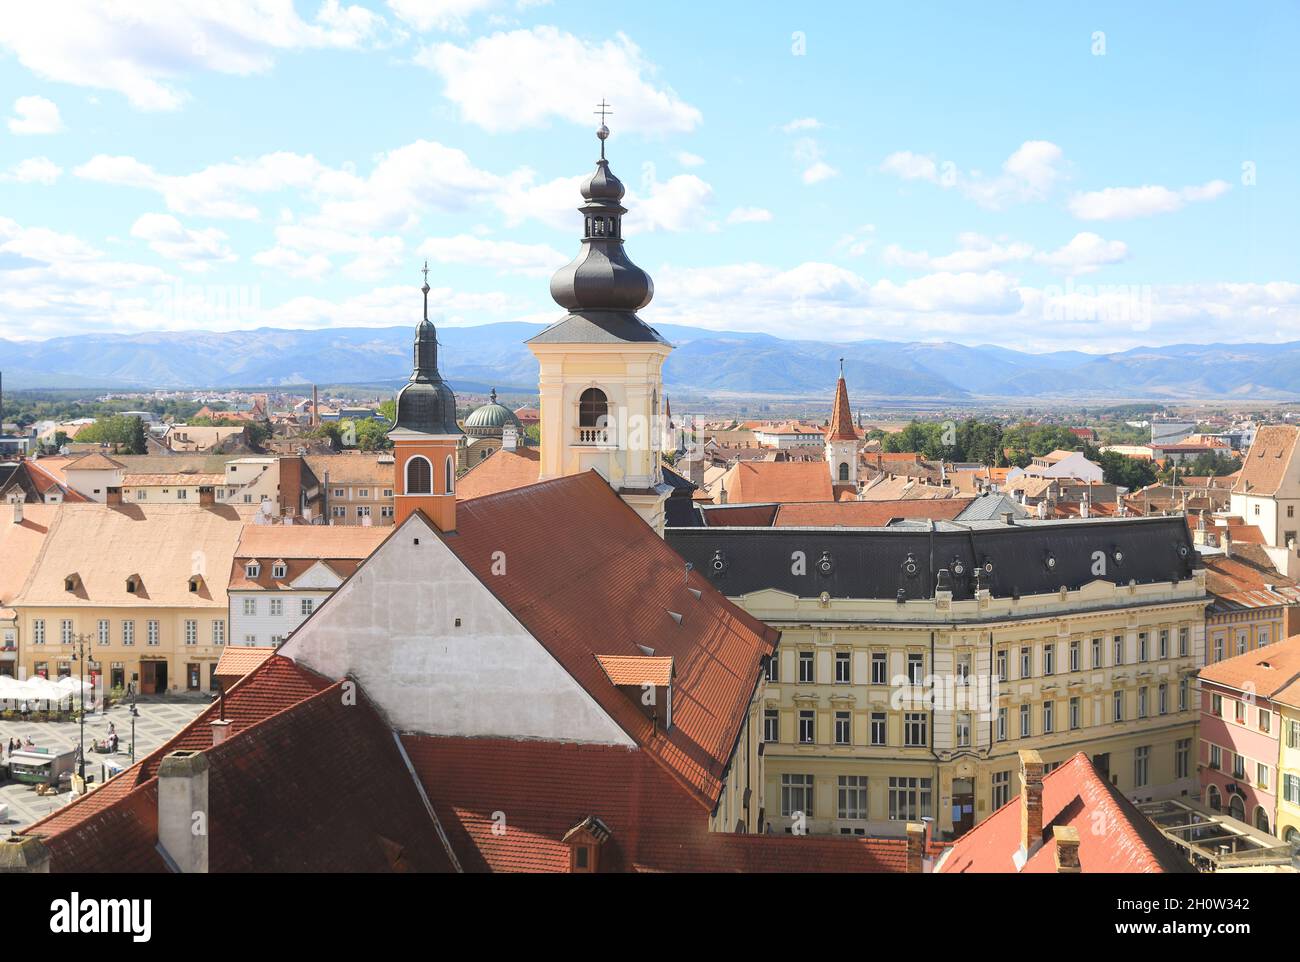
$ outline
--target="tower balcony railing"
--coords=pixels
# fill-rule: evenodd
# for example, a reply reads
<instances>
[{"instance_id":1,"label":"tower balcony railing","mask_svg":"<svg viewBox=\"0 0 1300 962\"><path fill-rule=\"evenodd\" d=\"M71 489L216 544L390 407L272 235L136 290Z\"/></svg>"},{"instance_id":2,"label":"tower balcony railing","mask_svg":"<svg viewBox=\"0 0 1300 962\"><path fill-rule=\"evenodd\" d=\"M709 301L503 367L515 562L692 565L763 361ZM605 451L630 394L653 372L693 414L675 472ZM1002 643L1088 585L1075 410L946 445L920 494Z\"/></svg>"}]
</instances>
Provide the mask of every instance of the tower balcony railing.
<instances>
[{"instance_id":1,"label":"tower balcony railing","mask_svg":"<svg viewBox=\"0 0 1300 962\"><path fill-rule=\"evenodd\" d=\"M605 446L609 444L613 433L608 427L578 427L576 433L576 445Z\"/></svg>"}]
</instances>

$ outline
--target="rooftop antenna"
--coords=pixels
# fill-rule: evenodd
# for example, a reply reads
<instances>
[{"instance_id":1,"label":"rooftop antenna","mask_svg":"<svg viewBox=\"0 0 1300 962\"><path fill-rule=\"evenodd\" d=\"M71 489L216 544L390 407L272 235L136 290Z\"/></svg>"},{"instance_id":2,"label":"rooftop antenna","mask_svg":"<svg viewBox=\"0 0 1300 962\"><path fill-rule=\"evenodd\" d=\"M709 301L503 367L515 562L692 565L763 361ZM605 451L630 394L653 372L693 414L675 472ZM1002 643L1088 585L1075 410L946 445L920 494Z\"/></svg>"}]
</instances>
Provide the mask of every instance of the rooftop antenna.
<instances>
[{"instance_id":1,"label":"rooftop antenna","mask_svg":"<svg viewBox=\"0 0 1300 962\"><path fill-rule=\"evenodd\" d=\"M601 124L597 131L597 135L601 143L601 161L605 160L605 142L610 134L609 128L606 126L605 121L607 115L612 115L612 111L606 101L602 98L597 110L592 112L600 116Z\"/></svg>"}]
</instances>

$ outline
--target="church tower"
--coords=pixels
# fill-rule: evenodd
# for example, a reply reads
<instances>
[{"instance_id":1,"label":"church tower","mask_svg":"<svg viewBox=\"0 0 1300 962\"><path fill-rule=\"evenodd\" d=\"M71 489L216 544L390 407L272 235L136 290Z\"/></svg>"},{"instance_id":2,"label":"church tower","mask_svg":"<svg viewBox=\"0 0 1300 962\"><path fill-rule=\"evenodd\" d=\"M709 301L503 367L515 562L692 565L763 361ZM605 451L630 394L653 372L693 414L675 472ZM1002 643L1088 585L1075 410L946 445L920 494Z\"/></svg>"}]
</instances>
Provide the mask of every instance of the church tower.
<instances>
[{"instance_id":1,"label":"church tower","mask_svg":"<svg viewBox=\"0 0 1300 962\"><path fill-rule=\"evenodd\" d=\"M663 480L660 464L664 437L661 413L663 398L662 368L672 346L636 315L653 297L653 282L647 273L630 261L624 249L622 218L628 211L620 204L626 189L610 169L604 152L609 130L603 123L597 131L602 151L595 170L581 186L584 233L577 258L554 274L549 287L553 299L569 313L526 343L540 363L541 480L595 469L661 535L663 528L663 504L670 490Z\"/></svg>"},{"instance_id":2,"label":"church tower","mask_svg":"<svg viewBox=\"0 0 1300 962\"><path fill-rule=\"evenodd\" d=\"M387 435L394 442L395 492L395 525L401 525L411 513L419 509L440 531L455 531L455 482L457 446L463 434L456 421L456 398L437 370L437 331L428 316L427 262L424 269L424 317L417 327L414 344L414 367L408 382L397 395L394 427Z\"/></svg>"},{"instance_id":3,"label":"church tower","mask_svg":"<svg viewBox=\"0 0 1300 962\"><path fill-rule=\"evenodd\" d=\"M837 383L831 420L826 432L825 449L825 460L831 473L832 485L837 487L841 485L849 486L856 493L858 477L858 436L855 430L843 370L843 358L840 362L840 373Z\"/></svg>"}]
</instances>

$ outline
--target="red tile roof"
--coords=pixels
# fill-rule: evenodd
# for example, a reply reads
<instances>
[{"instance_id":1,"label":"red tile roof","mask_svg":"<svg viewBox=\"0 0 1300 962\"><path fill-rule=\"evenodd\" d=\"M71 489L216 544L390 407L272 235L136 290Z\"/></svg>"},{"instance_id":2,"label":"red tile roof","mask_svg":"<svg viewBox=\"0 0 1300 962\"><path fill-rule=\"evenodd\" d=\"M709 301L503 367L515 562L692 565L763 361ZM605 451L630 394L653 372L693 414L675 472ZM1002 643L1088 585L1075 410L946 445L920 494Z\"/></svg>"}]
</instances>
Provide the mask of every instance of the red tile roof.
<instances>
[{"instance_id":1,"label":"red tile roof","mask_svg":"<svg viewBox=\"0 0 1300 962\"><path fill-rule=\"evenodd\" d=\"M1200 669L1198 676L1202 681L1223 685L1237 690L1250 691L1258 698L1271 698L1273 694L1289 687L1300 678L1300 634L1282 641L1217 662Z\"/></svg>"},{"instance_id":2,"label":"red tile roof","mask_svg":"<svg viewBox=\"0 0 1300 962\"><path fill-rule=\"evenodd\" d=\"M219 658L215 671L217 678L239 679L250 673L274 655L277 648L239 645L231 645L224 648Z\"/></svg>"},{"instance_id":3,"label":"red tile roof","mask_svg":"<svg viewBox=\"0 0 1300 962\"><path fill-rule=\"evenodd\" d=\"M524 872L565 872L569 865L569 848L561 841L568 831L588 816L598 816L612 832L600 855L600 871L813 872L897 872L905 870L906 844L902 839L841 838L832 836L738 835L708 832L707 817L686 792L642 751L615 747L552 742L404 735L401 739L465 871Z\"/></svg>"},{"instance_id":4,"label":"red tile roof","mask_svg":"<svg viewBox=\"0 0 1300 962\"><path fill-rule=\"evenodd\" d=\"M901 518L910 519L952 520L971 504L973 498L949 498L945 499L911 499L899 501L840 502L781 504L773 522L773 527L819 527L823 526L878 527L885 526L893 519Z\"/></svg>"},{"instance_id":5,"label":"red tile roof","mask_svg":"<svg viewBox=\"0 0 1300 962\"><path fill-rule=\"evenodd\" d=\"M597 659L611 681L616 685L642 685L667 686L671 684L673 673L673 661L672 657L617 655L619 656L597 655Z\"/></svg>"},{"instance_id":6,"label":"red tile roof","mask_svg":"<svg viewBox=\"0 0 1300 962\"><path fill-rule=\"evenodd\" d=\"M841 376L837 381L831 421L826 433L827 440L844 440L855 441L859 438L853 423L845 379Z\"/></svg>"},{"instance_id":7,"label":"red tile roof","mask_svg":"<svg viewBox=\"0 0 1300 962\"><path fill-rule=\"evenodd\" d=\"M1209 555L1204 558L1207 590L1223 605L1230 608L1259 608L1300 603L1300 585L1295 581L1280 574L1271 567L1261 567L1239 556L1234 549L1234 556Z\"/></svg>"},{"instance_id":8,"label":"red tile roof","mask_svg":"<svg viewBox=\"0 0 1300 962\"><path fill-rule=\"evenodd\" d=\"M1270 425L1259 428L1241 469L1233 493L1268 496L1275 494L1283 481L1294 454L1297 440L1300 436L1300 428L1290 425Z\"/></svg>"},{"instance_id":9,"label":"red tile roof","mask_svg":"<svg viewBox=\"0 0 1300 962\"><path fill-rule=\"evenodd\" d=\"M631 737L694 791L707 809L713 806L759 676L761 659L773 650L780 635L731 603L698 572L686 574L684 562L593 470L459 504L456 534L443 537L448 546ZM595 655L645 655L639 645L649 646L658 657L673 657L676 671L673 724L669 731L655 730L648 716L610 681ZM510 563L510 578L492 576L493 552L504 552ZM582 548L565 552L562 563L557 563L555 530L564 530L567 543Z\"/></svg>"},{"instance_id":10,"label":"red tile roof","mask_svg":"<svg viewBox=\"0 0 1300 962\"><path fill-rule=\"evenodd\" d=\"M458 502L506 491L537 483L540 472L540 453L536 447L519 447L513 452L502 449L497 450L471 467L456 483L456 495Z\"/></svg>"},{"instance_id":11,"label":"red tile roof","mask_svg":"<svg viewBox=\"0 0 1300 962\"><path fill-rule=\"evenodd\" d=\"M1082 751L1043 778L1042 844L1020 871L1028 873L1055 873L1055 842L1051 828L1057 825L1076 827L1080 838L1079 857L1083 873L1140 873L1191 872L1191 868L1156 826L1100 774ZM1016 869L1013 857L1021 845L1021 799L1019 794L957 840L935 869L943 873L1014 873ZM1107 826L1105 831L1096 831L1098 823Z\"/></svg>"},{"instance_id":12,"label":"red tile roof","mask_svg":"<svg viewBox=\"0 0 1300 962\"><path fill-rule=\"evenodd\" d=\"M776 502L825 502L835 500L829 467L823 462L783 461L741 461L734 466L722 480L721 484L726 493L727 502L733 504L746 504Z\"/></svg>"}]
</instances>

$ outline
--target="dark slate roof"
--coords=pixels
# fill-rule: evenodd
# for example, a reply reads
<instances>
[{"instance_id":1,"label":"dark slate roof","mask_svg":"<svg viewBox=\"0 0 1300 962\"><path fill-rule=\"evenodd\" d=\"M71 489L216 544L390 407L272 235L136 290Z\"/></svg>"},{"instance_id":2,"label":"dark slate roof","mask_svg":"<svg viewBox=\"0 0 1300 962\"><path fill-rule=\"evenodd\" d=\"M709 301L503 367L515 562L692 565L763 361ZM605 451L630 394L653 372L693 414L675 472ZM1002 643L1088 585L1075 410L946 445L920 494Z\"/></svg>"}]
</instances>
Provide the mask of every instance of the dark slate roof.
<instances>
[{"instance_id":1,"label":"dark slate roof","mask_svg":"<svg viewBox=\"0 0 1300 962\"><path fill-rule=\"evenodd\" d=\"M570 314L530 339L525 343L624 343L628 342L669 343L655 329L644 323L635 313L618 311L590 310Z\"/></svg>"},{"instance_id":2,"label":"dark slate roof","mask_svg":"<svg viewBox=\"0 0 1300 962\"><path fill-rule=\"evenodd\" d=\"M1073 590L1093 581L1155 583L1189 578L1200 562L1182 517L1143 518L972 523L951 522L865 529L819 528L669 527L664 534L668 543L728 597L771 588L810 598L827 591L832 597L895 599L901 589L907 599L932 598L940 569L946 570L955 601L973 597L977 587L988 587L995 597L1051 593L1063 586ZM793 574L792 553L805 552L807 574ZM1105 576L1093 575L1094 552L1105 553Z\"/></svg>"}]
</instances>

